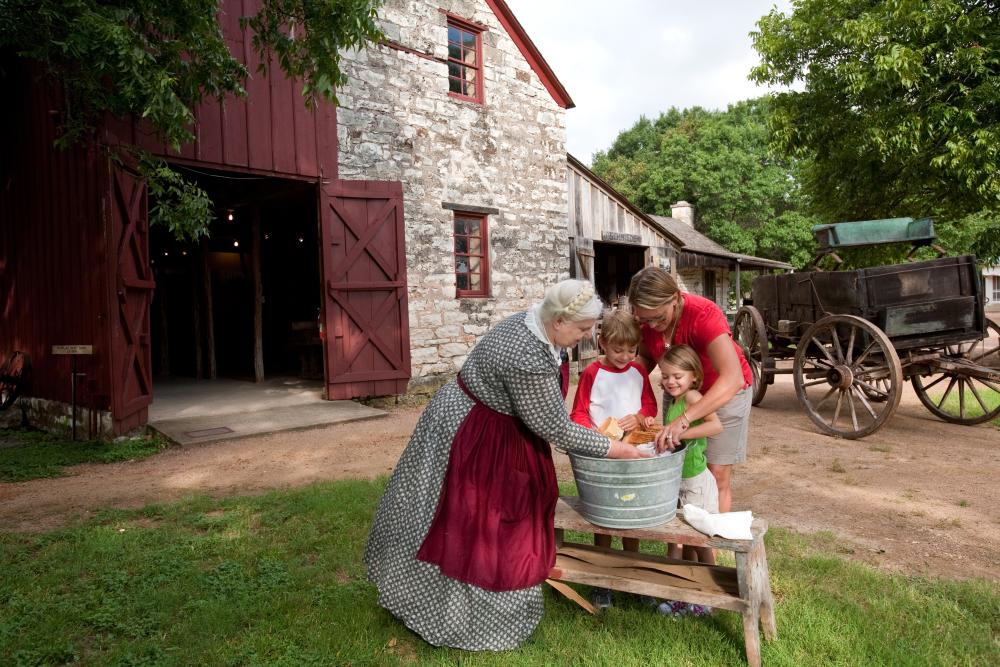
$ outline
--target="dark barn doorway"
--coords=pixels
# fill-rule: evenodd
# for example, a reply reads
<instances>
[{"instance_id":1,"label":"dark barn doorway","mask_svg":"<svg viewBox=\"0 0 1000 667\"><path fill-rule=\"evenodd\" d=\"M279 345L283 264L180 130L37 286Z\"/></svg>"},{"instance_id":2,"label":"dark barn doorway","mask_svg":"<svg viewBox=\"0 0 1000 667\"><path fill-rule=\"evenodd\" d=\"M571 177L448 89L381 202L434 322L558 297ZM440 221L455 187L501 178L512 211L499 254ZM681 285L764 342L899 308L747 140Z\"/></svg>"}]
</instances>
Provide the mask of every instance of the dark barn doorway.
<instances>
[{"instance_id":1,"label":"dark barn doorway","mask_svg":"<svg viewBox=\"0 0 1000 667\"><path fill-rule=\"evenodd\" d=\"M618 306L619 298L627 294L630 281L633 275L646 265L646 247L614 243L598 242L594 241L594 282L598 294L605 303L611 306Z\"/></svg>"},{"instance_id":2,"label":"dark barn doorway","mask_svg":"<svg viewBox=\"0 0 1000 667\"><path fill-rule=\"evenodd\" d=\"M323 358L319 331L320 295L320 262L318 248L318 192L311 182L187 168L175 164L174 168L197 181L213 201L215 214L208 237L195 242L177 241L167 229L152 227L150 235L150 256L157 286L151 308L153 372L157 377L224 378L257 381L276 376L292 376L307 379L323 379Z\"/></svg>"}]
</instances>

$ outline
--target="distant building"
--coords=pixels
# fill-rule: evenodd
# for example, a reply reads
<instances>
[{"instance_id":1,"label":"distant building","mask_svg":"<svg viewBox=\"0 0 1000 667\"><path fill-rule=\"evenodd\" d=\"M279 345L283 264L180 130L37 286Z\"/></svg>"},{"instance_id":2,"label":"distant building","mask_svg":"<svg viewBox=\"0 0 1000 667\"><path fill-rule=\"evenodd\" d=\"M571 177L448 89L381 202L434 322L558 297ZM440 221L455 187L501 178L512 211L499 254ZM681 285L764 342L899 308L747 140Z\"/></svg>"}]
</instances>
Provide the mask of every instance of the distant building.
<instances>
[{"instance_id":1,"label":"distant building","mask_svg":"<svg viewBox=\"0 0 1000 667\"><path fill-rule=\"evenodd\" d=\"M703 296L716 302L731 318L742 303L742 298L732 289L744 271L791 271L794 267L788 263L732 252L694 229L694 211L692 205L685 201L680 201L672 205L670 217L651 215L650 217L683 243L676 260L676 273L681 289Z\"/></svg>"}]
</instances>

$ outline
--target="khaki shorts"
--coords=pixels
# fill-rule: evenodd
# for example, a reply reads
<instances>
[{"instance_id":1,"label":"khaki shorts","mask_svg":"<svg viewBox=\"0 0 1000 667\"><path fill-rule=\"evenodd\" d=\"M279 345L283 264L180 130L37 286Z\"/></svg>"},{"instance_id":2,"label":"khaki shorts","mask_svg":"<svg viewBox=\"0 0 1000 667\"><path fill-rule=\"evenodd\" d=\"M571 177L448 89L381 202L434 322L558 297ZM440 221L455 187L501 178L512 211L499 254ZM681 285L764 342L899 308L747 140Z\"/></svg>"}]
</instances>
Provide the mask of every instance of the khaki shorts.
<instances>
[{"instance_id":1,"label":"khaki shorts","mask_svg":"<svg viewBox=\"0 0 1000 667\"><path fill-rule=\"evenodd\" d=\"M719 514L719 495L716 480L710 471L706 469L693 477L681 479L678 506L682 508L686 504L690 504L701 508L710 513Z\"/></svg>"},{"instance_id":2,"label":"khaki shorts","mask_svg":"<svg viewBox=\"0 0 1000 667\"><path fill-rule=\"evenodd\" d=\"M708 438L706 453L707 463L719 465L726 465L746 462L749 420L752 398L752 388L748 387L739 391L733 398L716 411L724 430L719 435Z\"/></svg>"}]
</instances>

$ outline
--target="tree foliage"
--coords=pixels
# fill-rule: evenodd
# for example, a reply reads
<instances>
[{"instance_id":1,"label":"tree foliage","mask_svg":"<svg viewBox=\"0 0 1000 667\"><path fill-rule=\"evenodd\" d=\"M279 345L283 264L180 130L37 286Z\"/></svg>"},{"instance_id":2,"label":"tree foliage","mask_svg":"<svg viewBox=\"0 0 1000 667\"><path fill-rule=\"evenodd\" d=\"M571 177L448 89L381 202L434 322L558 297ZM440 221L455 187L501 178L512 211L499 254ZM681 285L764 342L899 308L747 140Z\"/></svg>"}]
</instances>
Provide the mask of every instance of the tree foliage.
<instances>
[{"instance_id":1,"label":"tree foliage","mask_svg":"<svg viewBox=\"0 0 1000 667\"><path fill-rule=\"evenodd\" d=\"M810 228L822 220L810 215L797 183L798 163L782 158L771 149L766 120L770 112L767 98L733 104L725 111L710 111L697 107L684 110L671 109L653 121L643 117L631 128L620 133L609 151L595 154L593 169L645 212L670 216L671 204L683 199L694 205L696 228L732 251L786 261L802 268L813 255L814 244Z\"/></svg>"},{"instance_id":2,"label":"tree foliage","mask_svg":"<svg viewBox=\"0 0 1000 667\"><path fill-rule=\"evenodd\" d=\"M934 216L941 233L960 245L996 254L995 221L1000 214L1000 3L990 0L794 0L790 15L774 10L760 20L752 39L762 61L751 74L757 82L800 88L774 95L771 122L777 149L801 161L802 186L816 212L832 220L852 220L907 216ZM966 238L970 230L979 232L975 239Z\"/></svg>"},{"instance_id":3,"label":"tree foliage","mask_svg":"<svg viewBox=\"0 0 1000 667\"><path fill-rule=\"evenodd\" d=\"M89 139L104 114L145 118L162 139L176 148L193 138L194 107L205 97L223 98L227 94L243 95L247 69L229 53L218 19L221 0L0 0L0 49L40 63L64 95L66 105L61 145ZM340 69L339 51L382 38L375 13L382 0L263 0L257 14L242 19L254 32L253 44L261 58L264 73L272 55L286 74L303 79L306 104L313 104L319 96L333 100L335 88L346 80ZM161 192L156 221L169 225L178 235L196 237L207 229L209 210L204 192L143 155L140 164L152 190Z\"/></svg>"}]
</instances>

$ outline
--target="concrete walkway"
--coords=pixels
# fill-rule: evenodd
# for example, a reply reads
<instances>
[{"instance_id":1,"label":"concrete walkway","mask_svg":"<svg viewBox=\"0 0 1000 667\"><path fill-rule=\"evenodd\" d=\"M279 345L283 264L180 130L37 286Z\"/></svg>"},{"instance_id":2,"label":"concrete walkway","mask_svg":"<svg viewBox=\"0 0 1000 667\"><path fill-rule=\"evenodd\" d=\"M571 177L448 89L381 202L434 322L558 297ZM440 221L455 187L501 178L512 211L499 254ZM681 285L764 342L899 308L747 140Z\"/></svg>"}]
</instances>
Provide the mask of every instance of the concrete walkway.
<instances>
[{"instance_id":1,"label":"concrete walkway","mask_svg":"<svg viewBox=\"0 0 1000 667\"><path fill-rule=\"evenodd\" d=\"M149 425L178 444L191 444L381 417L388 413L353 401L327 401L322 399L323 384L291 378L275 378L259 384L226 379L210 380L171 379L154 383L154 401L149 410Z\"/></svg>"}]
</instances>

